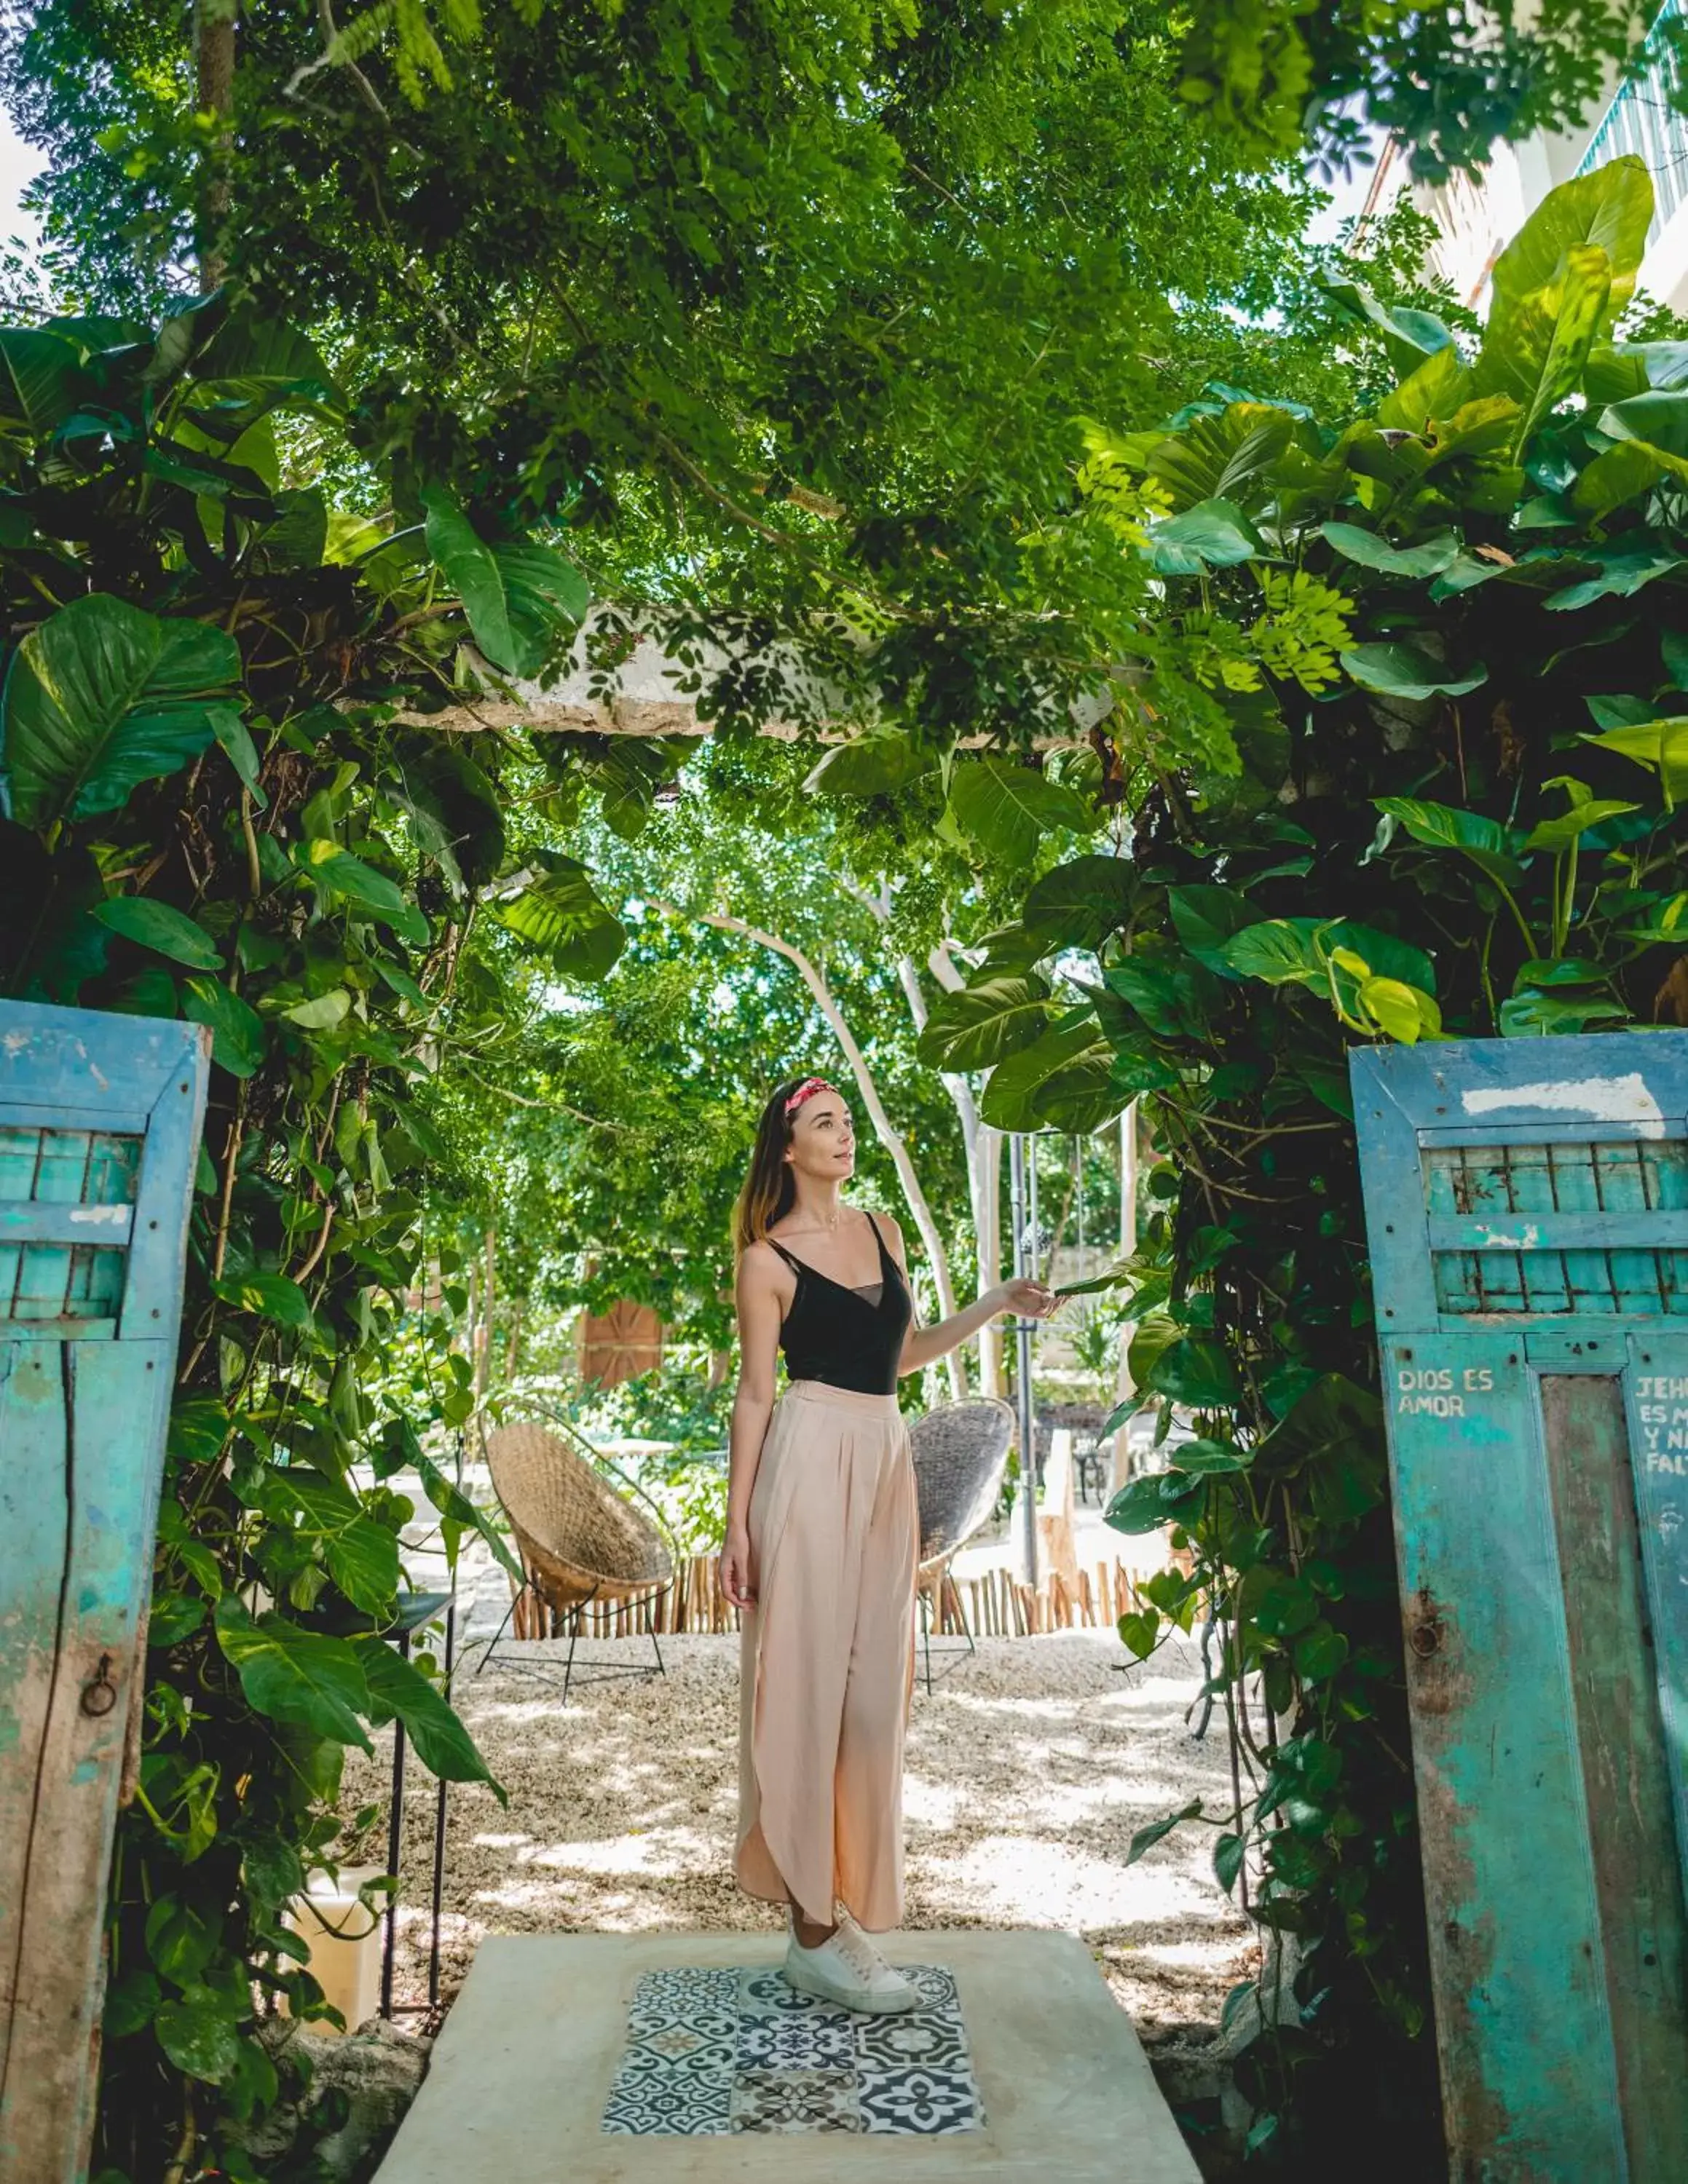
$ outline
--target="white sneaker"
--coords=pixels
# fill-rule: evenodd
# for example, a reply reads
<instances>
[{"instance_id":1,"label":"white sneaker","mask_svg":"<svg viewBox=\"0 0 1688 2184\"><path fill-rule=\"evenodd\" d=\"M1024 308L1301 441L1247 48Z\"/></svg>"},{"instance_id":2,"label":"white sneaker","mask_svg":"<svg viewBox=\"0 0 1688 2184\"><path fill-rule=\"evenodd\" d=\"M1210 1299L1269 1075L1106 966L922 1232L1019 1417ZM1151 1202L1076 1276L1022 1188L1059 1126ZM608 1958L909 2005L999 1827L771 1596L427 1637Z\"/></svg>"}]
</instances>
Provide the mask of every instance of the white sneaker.
<instances>
[{"instance_id":1,"label":"white sneaker","mask_svg":"<svg viewBox=\"0 0 1688 2184\"><path fill-rule=\"evenodd\" d=\"M912 2009L919 2000L918 1990L880 1957L852 1919L841 1925L826 1942L813 1948L804 1947L791 1931L782 1975L792 1987L861 2014L892 2014Z\"/></svg>"}]
</instances>

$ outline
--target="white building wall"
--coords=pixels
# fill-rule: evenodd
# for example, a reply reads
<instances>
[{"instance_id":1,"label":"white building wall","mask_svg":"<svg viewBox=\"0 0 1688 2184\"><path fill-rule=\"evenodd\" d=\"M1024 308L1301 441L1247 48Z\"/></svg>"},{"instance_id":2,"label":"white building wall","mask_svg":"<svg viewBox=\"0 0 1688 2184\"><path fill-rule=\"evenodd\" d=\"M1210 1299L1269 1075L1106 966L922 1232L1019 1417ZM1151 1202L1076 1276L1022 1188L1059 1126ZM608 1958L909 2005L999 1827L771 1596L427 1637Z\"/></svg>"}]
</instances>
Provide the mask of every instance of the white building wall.
<instances>
[{"instance_id":1,"label":"white building wall","mask_svg":"<svg viewBox=\"0 0 1688 2184\"><path fill-rule=\"evenodd\" d=\"M1627 153L1640 156L1653 176L1657 209L1639 283L1651 298L1688 313L1688 119L1670 110L1666 57L1661 51L1642 76L1618 86L1585 129L1551 136L1541 133L1516 146L1499 145L1482 178L1456 176L1445 187L1414 188L1415 199L1438 223L1443 236L1431 253L1432 270L1445 277L1465 304L1481 309L1495 259L1550 189L1576 175ZM1372 209L1392 199L1404 182L1400 162L1384 157L1369 202ZM1688 12L1688 0L1667 0L1658 19Z\"/></svg>"}]
</instances>

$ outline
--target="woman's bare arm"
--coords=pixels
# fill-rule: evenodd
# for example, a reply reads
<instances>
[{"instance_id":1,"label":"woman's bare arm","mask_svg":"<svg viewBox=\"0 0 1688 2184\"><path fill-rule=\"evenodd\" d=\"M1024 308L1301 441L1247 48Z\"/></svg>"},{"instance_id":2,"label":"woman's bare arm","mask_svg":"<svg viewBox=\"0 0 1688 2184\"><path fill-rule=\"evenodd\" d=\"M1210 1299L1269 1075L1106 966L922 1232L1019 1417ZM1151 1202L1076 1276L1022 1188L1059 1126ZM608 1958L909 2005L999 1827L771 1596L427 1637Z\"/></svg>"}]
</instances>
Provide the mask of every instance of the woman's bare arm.
<instances>
[{"instance_id":1,"label":"woman's bare arm","mask_svg":"<svg viewBox=\"0 0 1688 2184\"><path fill-rule=\"evenodd\" d=\"M1057 1304L1051 1292L1036 1282L1017 1279L995 1285L964 1309L929 1328L912 1324L906 1334L898 1366L899 1375L906 1375L951 1352L991 1321L1007 1311L1033 1318L1046 1318ZM887 1245L907 1280L908 1271L902 1233L895 1219L888 1214L872 1214L887 1236Z\"/></svg>"},{"instance_id":2,"label":"woman's bare arm","mask_svg":"<svg viewBox=\"0 0 1688 2184\"><path fill-rule=\"evenodd\" d=\"M726 1539L720 1560L723 1591L735 1607L751 1606L747 1514L774 1403L779 1334L785 1307L782 1264L769 1247L754 1244L741 1256L735 1294L741 1365L731 1412Z\"/></svg>"}]
</instances>

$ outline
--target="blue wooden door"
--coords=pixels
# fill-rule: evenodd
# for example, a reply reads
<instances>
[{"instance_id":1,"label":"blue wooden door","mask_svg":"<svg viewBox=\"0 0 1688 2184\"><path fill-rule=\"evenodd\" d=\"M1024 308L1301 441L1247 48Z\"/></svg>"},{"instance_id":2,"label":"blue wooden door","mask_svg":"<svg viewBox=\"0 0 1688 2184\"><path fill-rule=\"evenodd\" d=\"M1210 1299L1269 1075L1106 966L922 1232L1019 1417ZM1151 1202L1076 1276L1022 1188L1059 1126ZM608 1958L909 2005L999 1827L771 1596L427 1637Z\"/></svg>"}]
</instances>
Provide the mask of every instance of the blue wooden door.
<instances>
[{"instance_id":1,"label":"blue wooden door","mask_svg":"<svg viewBox=\"0 0 1688 2184\"><path fill-rule=\"evenodd\" d=\"M87 2171L101 1997L104 1900L116 1812L138 1752L142 1645L180 1315L187 1226L206 1091L209 1034L192 1024L0 1002L0 2168L3 2184L75 2184Z\"/></svg>"},{"instance_id":2,"label":"blue wooden door","mask_svg":"<svg viewBox=\"0 0 1688 2184\"><path fill-rule=\"evenodd\" d=\"M1352 1068L1389 1438L1443 2093L1454 2177L1464 2184L1677 2184L1688 2176L1688 1948L1684 1856L1688 1834L1688 1034L1477 1041L1355 1053Z\"/></svg>"}]
</instances>

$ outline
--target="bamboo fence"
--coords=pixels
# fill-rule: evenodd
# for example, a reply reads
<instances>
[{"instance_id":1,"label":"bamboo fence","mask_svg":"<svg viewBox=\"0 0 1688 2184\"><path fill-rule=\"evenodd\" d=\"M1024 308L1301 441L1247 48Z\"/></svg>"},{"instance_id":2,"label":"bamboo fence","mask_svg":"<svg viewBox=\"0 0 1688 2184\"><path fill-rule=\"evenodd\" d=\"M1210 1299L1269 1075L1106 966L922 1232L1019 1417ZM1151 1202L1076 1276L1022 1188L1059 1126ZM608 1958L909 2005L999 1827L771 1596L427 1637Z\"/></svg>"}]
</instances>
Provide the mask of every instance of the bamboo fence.
<instances>
[{"instance_id":1,"label":"bamboo fence","mask_svg":"<svg viewBox=\"0 0 1688 2184\"><path fill-rule=\"evenodd\" d=\"M1072 1628L1109 1628L1136 1605L1130 1574L1118 1560L1078 1571L1076 1583L1051 1570L1035 1591L1000 1567L972 1580L944 1576L932 1625L934 1635L962 1635L961 1613L975 1637L1021 1637ZM727 1602L718 1583L718 1556L713 1553L691 1557L680 1565L674 1582L664 1593L587 1604L582 1613L579 1635L595 1638L635 1637L651 1633L727 1634L739 1629L739 1612ZM563 1635L566 1618L538 1604L529 1593L517 1602L511 1635L519 1639ZM925 1590L936 1596L940 1588L931 1580Z\"/></svg>"}]
</instances>

